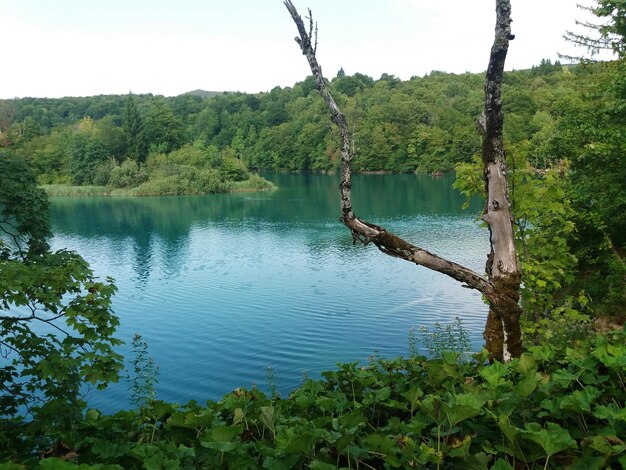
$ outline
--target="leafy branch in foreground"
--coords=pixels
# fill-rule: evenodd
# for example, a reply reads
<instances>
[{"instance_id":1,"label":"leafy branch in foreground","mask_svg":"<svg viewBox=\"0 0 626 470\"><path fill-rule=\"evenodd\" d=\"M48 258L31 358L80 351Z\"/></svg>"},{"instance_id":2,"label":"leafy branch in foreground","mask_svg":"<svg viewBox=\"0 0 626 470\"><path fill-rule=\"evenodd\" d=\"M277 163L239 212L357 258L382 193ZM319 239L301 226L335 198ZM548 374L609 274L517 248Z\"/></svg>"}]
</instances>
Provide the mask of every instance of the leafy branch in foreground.
<instances>
[{"instance_id":1,"label":"leafy branch in foreground","mask_svg":"<svg viewBox=\"0 0 626 470\"><path fill-rule=\"evenodd\" d=\"M117 378L122 365L121 357L113 349L121 342L113 337L119 322L111 309L111 297L117 289L111 278L101 281L95 277L87 262L75 252L65 250L51 251L46 239L50 235L47 199L23 161L5 154L0 154L0 282L0 386L3 390L0 406L0 436L11 435L27 424L29 437L16 442L29 447L29 438L43 446L55 433L69 430L78 419L84 406L85 384L100 389ZM0 437L0 455L19 455L22 449L9 439Z\"/></svg>"},{"instance_id":2,"label":"leafy branch in foreground","mask_svg":"<svg viewBox=\"0 0 626 470\"><path fill-rule=\"evenodd\" d=\"M623 0L595 0L595 6L576 5L582 10L592 13L600 23L589 21L577 21L576 25L582 27L583 32L567 30L564 37L567 41L587 49L592 58L606 50L616 54L622 58L626 52L626 5ZM561 55L567 59L576 60L581 58Z\"/></svg>"}]
</instances>

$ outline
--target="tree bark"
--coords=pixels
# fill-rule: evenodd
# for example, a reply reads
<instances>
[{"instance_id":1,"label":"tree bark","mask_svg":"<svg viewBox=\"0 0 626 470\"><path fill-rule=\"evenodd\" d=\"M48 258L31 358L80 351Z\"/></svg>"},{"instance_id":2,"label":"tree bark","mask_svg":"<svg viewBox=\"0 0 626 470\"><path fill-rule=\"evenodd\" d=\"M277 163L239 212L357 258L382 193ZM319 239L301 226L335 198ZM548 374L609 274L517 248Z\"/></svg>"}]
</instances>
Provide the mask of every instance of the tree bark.
<instances>
[{"instance_id":1,"label":"tree bark","mask_svg":"<svg viewBox=\"0 0 626 470\"><path fill-rule=\"evenodd\" d=\"M483 135L482 149L485 179L488 196L483 218L489 226L491 249L487 262L487 277L481 275L466 267L438 256L412 244L376 225L359 219L354 213L351 200L351 158L350 137L347 120L333 99L316 58L317 33L310 9L308 31L291 0L283 1L297 27L299 36L294 39L307 59L318 89L328 108L331 120L339 127L341 164L340 198L341 220L351 231L355 242L374 243L380 251L449 276L466 286L480 291L489 302L490 308L484 335L487 347L493 359L502 360L520 356L522 349L519 322L521 310L518 304L520 280L509 200L502 132L503 116L501 106L501 86L504 62L510 38L510 5L508 0L496 0L497 19L495 40L492 48L485 90L485 107L478 126Z\"/></svg>"},{"instance_id":2,"label":"tree bark","mask_svg":"<svg viewBox=\"0 0 626 470\"><path fill-rule=\"evenodd\" d=\"M484 110L476 125L482 135L482 145L481 149L487 198L482 218L489 226L491 250L486 263L487 276L497 292L501 293L501 297L491 302L484 336L487 348L494 357L506 359L512 356L518 357L522 353L521 336L519 322L521 314L519 303L521 277L519 269L513 224L513 219L509 199L505 149L503 141L503 119L501 89L505 61L510 40L515 37L511 34L510 0L496 0L496 19L495 36L491 51L486 77Z\"/></svg>"}]
</instances>

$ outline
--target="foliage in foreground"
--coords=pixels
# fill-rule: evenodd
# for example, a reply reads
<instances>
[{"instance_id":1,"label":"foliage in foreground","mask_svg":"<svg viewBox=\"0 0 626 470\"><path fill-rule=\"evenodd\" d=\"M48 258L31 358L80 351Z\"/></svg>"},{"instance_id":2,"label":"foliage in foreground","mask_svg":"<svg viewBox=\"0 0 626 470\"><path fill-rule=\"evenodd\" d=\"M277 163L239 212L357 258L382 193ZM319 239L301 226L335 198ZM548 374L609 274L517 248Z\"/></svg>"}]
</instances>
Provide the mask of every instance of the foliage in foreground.
<instances>
[{"instance_id":1,"label":"foliage in foreground","mask_svg":"<svg viewBox=\"0 0 626 470\"><path fill-rule=\"evenodd\" d=\"M73 468L73 464L83 464L83 468L265 468L269 469L398 468L450 468L479 469L564 468L579 469L626 468L626 383L626 330L558 347L551 345L532 346L520 359L486 366L482 355L469 362L459 361L459 353L443 352L440 359L413 358L375 361L363 367L356 363L340 364L337 370L323 373L324 380L307 380L286 399L254 389L237 389L220 400L201 406L194 402L181 406L154 400L142 408L106 416L92 410L53 448L70 460L66 462L51 458L39 461L39 468ZM10 464L4 468L24 468Z\"/></svg>"},{"instance_id":2,"label":"foliage in foreground","mask_svg":"<svg viewBox=\"0 0 626 470\"><path fill-rule=\"evenodd\" d=\"M115 381L122 366L122 357L113 350L121 342L113 336L119 321L111 310L111 298L116 288L111 278L101 281L95 277L87 262L77 253L62 249L53 252L46 239L51 235L48 220L48 203L44 192L36 186L35 178L22 161L0 153L0 391L0 453L6 448L19 449L21 440L32 438L36 442L45 442L47 431L65 429L81 417L85 405L81 395L87 385L103 389L110 381Z\"/></svg>"}]
</instances>

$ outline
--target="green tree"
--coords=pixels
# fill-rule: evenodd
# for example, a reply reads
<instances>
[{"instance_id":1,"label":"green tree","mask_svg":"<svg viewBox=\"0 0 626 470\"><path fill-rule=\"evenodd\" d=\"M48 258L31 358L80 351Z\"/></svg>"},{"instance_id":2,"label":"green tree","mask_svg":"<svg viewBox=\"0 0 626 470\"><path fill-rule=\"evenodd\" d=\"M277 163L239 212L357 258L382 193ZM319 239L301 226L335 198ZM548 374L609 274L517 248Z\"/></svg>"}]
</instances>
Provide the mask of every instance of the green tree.
<instances>
[{"instance_id":1,"label":"green tree","mask_svg":"<svg viewBox=\"0 0 626 470\"><path fill-rule=\"evenodd\" d=\"M51 235L48 220L48 203L44 192L36 186L36 180L22 159L6 154L0 154L0 384L3 391L0 401L0 455L6 458L17 455L23 456L35 446L47 445L61 432L69 431L84 406L83 397L86 384L100 389L117 379L122 366L121 358L113 349L121 342L113 337L119 321L111 309L111 297L116 289L112 279L98 280L84 259L74 252L62 249L52 252L46 239Z\"/></svg>"},{"instance_id":2,"label":"green tree","mask_svg":"<svg viewBox=\"0 0 626 470\"><path fill-rule=\"evenodd\" d=\"M79 132L70 137L67 149L69 157L69 165L72 183L78 185L92 184L98 166L107 160L108 154L107 150L103 143L97 138L83 132Z\"/></svg>"},{"instance_id":3,"label":"green tree","mask_svg":"<svg viewBox=\"0 0 626 470\"><path fill-rule=\"evenodd\" d=\"M122 128L124 136L126 148L126 157L131 159L139 163L145 161L147 154L147 146L144 131L143 121L138 110L134 96L129 93L124 110L122 118Z\"/></svg>"},{"instance_id":4,"label":"green tree","mask_svg":"<svg viewBox=\"0 0 626 470\"><path fill-rule=\"evenodd\" d=\"M626 305L626 169L624 131L626 127L626 58L610 64L598 64L596 73L591 78L590 89L578 110L562 122L561 129L574 137L574 149L571 156L568 193L573 202L576 212L577 238L571 241L579 258L579 282L588 289L594 300L609 315L618 315Z\"/></svg>"},{"instance_id":5,"label":"green tree","mask_svg":"<svg viewBox=\"0 0 626 470\"><path fill-rule=\"evenodd\" d=\"M157 98L152 102L152 106L147 115L145 130L150 149L154 151L168 153L179 148L182 144L184 135L182 122L173 113L167 101L162 98Z\"/></svg>"},{"instance_id":6,"label":"green tree","mask_svg":"<svg viewBox=\"0 0 626 470\"><path fill-rule=\"evenodd\" d=\"M592 57L604 50L610 50L622 58L626 53L626 2L623 0L596 0L595 6L587 7L579 5L579 7L592 13L603 22L599 23L589 22L577 22L578 25L583 27L590 33L583 33L571 31L566 31L565 38L569 41L586 48Z\"/></svg>"}]
</instances>

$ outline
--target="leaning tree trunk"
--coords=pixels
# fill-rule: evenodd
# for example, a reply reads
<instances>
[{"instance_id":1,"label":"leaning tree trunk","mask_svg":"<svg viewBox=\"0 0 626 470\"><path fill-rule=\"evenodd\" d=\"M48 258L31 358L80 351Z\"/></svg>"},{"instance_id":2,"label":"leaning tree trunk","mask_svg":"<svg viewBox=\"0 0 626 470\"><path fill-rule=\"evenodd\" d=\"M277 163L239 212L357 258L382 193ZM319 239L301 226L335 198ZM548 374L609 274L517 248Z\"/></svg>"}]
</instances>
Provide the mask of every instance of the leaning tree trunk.
<instances>
[{"instance_id":1,"label":"leaning tree trunk","mask_svg":"<svg viewBox=\"0 0 626 470\"><path fill-rule=\"evenodd\" d=\"M522 349L519 322L521 311L518 303L520 280L508 192L504 149L502 135L503 116L501 106L501 86L504 64L509 42L513 37L510 31L510 0L496 0L497 17L495 39L491 52L485 90L485 108L477 124L483 136L482 150L487 200L483 217L489 227L491 250L487 262L487 275L483 276L464 266L447 260L414 245L378 226L360 219L354 214L351 199L351 152L349 131L346 119L333 99L316 58L317 36L310 9L308 31L291 0L285 0L284 3L297 27L299 35L295 39L307 59L318 88L329 110L332 122L338 125L340 136L341 172L340 192L341 220L351 230L354 240L366 244L371 242L385 253L450 276L466 286L480 291L486 298L490 307L484 335L487 347L493 359L502 360L520 356Z\"/></svg>"}]
</instances>

